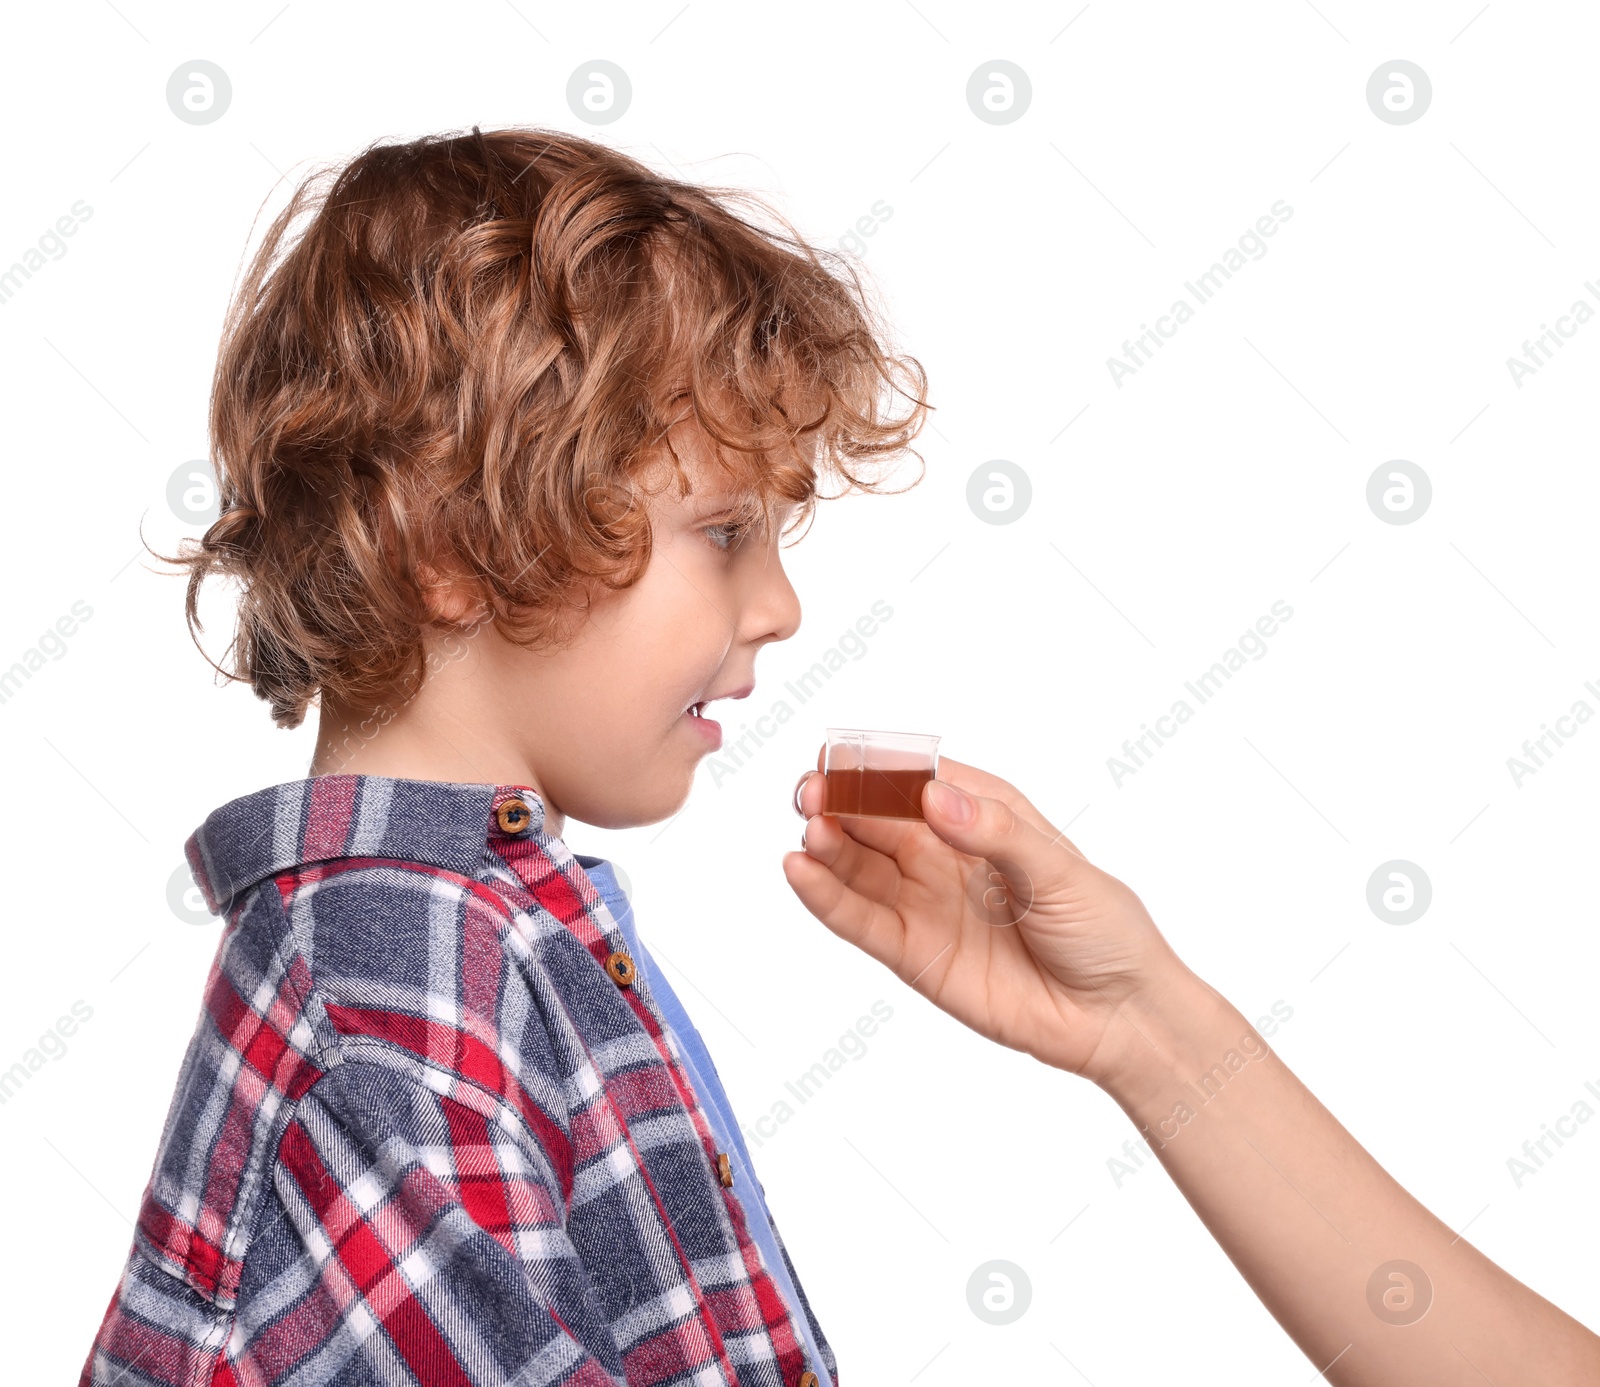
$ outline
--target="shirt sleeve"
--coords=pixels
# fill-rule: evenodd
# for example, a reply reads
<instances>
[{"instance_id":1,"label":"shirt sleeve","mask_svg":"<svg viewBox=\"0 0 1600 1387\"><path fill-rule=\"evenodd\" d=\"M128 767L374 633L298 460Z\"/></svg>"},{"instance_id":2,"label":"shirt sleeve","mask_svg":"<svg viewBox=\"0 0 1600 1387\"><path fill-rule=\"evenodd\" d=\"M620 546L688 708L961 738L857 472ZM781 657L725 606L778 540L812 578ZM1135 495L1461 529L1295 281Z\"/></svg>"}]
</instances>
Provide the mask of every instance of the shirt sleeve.
<instances>
[{"instance_id":1,"label":"shirt sleeve","mask_svg":"<svg viewBox=\"0 0 1600 1387\"><path fill-rule=\"evenodd\" d=\"M270 1331L259 1309L243 1304L229 1357L256 1355L265 1380L278 1381L284 1344L293 1343L308 1381L374 1381L474 1387L510 1382L567 1387L625 1387L620 1355L599 1295L565 1230L562 1198L548 1158L533 1135L488 1094L454 1087L450 1096L433 1091L416 1073L374 1062L349 1059L328 1073L301 1099L280 1143L273 1180L296 1246L293 1272L278 1271L260 1298L279 1302L292 1291L298 1294L287 1311L274 1302Z\"/></svg>"}]
</instances>

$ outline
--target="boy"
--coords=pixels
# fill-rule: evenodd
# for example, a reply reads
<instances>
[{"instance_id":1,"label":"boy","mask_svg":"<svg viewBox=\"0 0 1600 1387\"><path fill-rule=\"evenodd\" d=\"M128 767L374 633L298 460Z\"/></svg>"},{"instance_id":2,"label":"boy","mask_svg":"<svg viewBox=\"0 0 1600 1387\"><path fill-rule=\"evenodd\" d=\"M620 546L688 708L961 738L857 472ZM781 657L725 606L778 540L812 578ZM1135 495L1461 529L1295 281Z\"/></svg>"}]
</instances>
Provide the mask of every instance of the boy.
<instances>
[{"instance_id":1,"label":"boy","mask_svg":"<svg viewBox=\"0 0 1600 1387\"><path fill-rule=\"evenodd\" d=\"M195 878L225 927L124 1270L82 1378L102 1384L748 1384L835 1387L837 1365L773 1223L710 1057L636 931L610 865L566 849L565 817L611 827L659 822L682 806L698 759L721 741L705 705L750 693L757 649L793 635L801 614L777 542L812 506L824 471L871 490L852 466L901 453L924 421L922 367L887 353L852 272L847 283L796 237L760 229L730 210L735 196L665 179L606 147L548 131L471 133L366 149L319 192L309 179L270 228L230 311L214 382L211 425L224 509L184 564L192 629L200 585L215 573L240 584L235 669L291 728L316 701L320 732L310 777L246 795L214 811L186 844ZM912 410L892 419L882 401L906 381Z\"/></svg>"}]
</instances>

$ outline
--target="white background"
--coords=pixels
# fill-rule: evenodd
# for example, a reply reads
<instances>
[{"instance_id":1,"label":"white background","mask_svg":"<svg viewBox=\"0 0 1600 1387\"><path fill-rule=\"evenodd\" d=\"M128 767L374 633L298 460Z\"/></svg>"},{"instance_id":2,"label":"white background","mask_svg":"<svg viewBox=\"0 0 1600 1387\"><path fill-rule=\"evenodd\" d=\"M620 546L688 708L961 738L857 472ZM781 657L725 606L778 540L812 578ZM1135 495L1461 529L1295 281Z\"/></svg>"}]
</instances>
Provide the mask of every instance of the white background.
<instances>
[{"instance_id":1,"label":"white background","mask_svg":"<svg viewBox=\"0 0 1600 1387\"><path fill-rule=\"evenodd\" d=\"M307 773L314 728L280 732L245 686L218 689L183 627L181 583L140 552L192 533L166 506L167 477L206 450L205 404L223 311L249 238L304 172L382 138L521 122L595 134L670 172L765 191L817 242L833 245L880 199L891 208L862 257L936 403L922 483L905 495L831 502L788 561L806 613L794 642L762 654L756 711L881 598L895 613L852 664L734 776L702 781L676 821L614 834L572 825L572 848L613 857L632 882L640 926L695 1015L747 1125L879 998L893 1020L753 1157L846 1383L1308 1381L1314 1370L1268 1316L1154 1162L1116 1183L1107 1164L1133 1128L1100 1091L976 1038L825 930L787 892L778 860L799 838L789 791L829 724L940 732L944 751L1012 779L1093 858L1134 886L1184 958L1253 1019L1280 999L1294 1010L1272 1044L1367 1148L1444 1221L1578 1319L1599 1325L1600 1123L1587 1124L1518 1188L1506 1162L1600 1082L1593 798L1600 728L1591 722L1518 787L1506 760L1600 681L1593 607L1596 324L1518 387L1505 362L1600 279L1593 158L1600 17L1582 4L997 4L607 5L148 4L122 0L12 10L0 265L20 256L80 198L93 216L0 310L7 435L0 668L83 599L93 616L0 710L8 912L0 1070L81 999L93 1018L0 1109L7 1377L61 1383L77 1373L115 1284L217 935L176 917L166 897L186 836L221 802ZM1267 649L1120 787L1106 762L1280 598L1294 609ZM1294 216L1148 364L1117 386L1105 363L1281 198ZM568 75L595 57L621 64L634 84L628 113L597 131L566 106ZM198 56L230 74L233 104L213 125L185 125L165 105L168 74ZM1433 104L1415 124L1380 122L1364 98L1369 74L1399 56L1430 74ZM1434 900L1414 925L1388 925L1366 905L1367 878L1395 857L1425 869ZM1434 500L1415 524L1383 524L1366 504L1367 477L1394 458L1425 469ZM968 76L997 57L1029 73L1032 105L1011 125L984 124L966 106ZM982 524L965 502L973 469L1002 458L1028 473L1033 503L1014 524ZM1001 1257L1025 1270L1033 1302L1014 1325L986 1325L966 1305L973 1269ZM226 647L228 602L208 598L208 649Z\"/></svg>"}]
</instances>

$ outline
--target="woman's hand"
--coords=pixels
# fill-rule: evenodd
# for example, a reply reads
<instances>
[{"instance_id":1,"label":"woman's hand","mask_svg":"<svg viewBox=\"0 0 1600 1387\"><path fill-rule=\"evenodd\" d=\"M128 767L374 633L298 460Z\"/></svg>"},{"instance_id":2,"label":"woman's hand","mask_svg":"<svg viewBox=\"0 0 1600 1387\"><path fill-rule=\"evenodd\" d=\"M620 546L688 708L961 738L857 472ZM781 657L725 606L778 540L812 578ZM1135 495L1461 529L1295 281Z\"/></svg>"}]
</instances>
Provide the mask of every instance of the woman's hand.
<instances>
[{"instance_id":1,"label":"woman's hand","mask_svg":"<svg viewBox=\"0 0 1600 1387\"><path fill-rule=\"evenodd\" d=\"M1207 988L1178 960L1132 889L1093 865L1009 783L973 767L941 757L937 779L923 789L925 822L822 816L823 775L808 771L797 790L796 803L807 822L804 851L787 853L782 863L789 884L806 907L832 931L890 968L900 979L979 1034L1107 1086L1145 1050L1138 1019L1153 997L1176 987Z\"/></svg>"},{"instance_id":2,"label":"woman's hand","mask_svg":"<svg viewBox=\"0 0 1600 1387\"><path fill-rule=\"evenodd\" d=\"M1091 864L1007 782L941 757L938 780L922 790L926 822L822 817L822 777L811 772L796 791L808 823L804 849L783 858L788 882L814 915L972 1030L1099 1083L1127 1113L1228 1257L1328 1382L1358 1387L1450 1387L1470 1381L1510 1384L1600 1383L1600 1338L1492 1262L1402 1189L1264 1043L1237 1009L1180 963L1131 889ZM1389 1292L1404 1288L1408 1318L1387 1314Z\"/></svg>"}]
</instances>

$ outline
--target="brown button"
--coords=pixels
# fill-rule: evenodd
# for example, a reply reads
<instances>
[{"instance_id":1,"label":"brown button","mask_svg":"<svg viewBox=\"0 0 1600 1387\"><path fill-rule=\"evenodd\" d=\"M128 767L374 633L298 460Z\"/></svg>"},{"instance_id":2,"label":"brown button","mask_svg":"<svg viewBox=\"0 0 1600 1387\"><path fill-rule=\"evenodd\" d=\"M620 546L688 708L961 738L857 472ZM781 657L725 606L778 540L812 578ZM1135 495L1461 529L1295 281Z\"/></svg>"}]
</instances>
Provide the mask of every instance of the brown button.
<instances>
[{"instance_id":1,"label":"brown button","mask_svg":"<svg viewBox=\"0 0 1600 1387\"><path fill-rule=\"evenodd\" d=\"M731 1187L734 1181L730 1160L727 1153L718 1153L716 1158L719 1182L725 1187Z\"/></svg>"},{"instance_id":2,"label":"brown button","mask_svg":"<svg viewBox=\"0 0 1600 1387\"><path fill-rule=\"evenodd\" d=\"M800 1377L797 1387L820 1387L819 1379L815 1373L807 1370Z\"/></svg>"},{"instance_id":3,"label":"brown button","mask_svg":"<svg viewBox=\"0 0 1600 1387\"><path fill-rule=\"evenodd\" d=\"M635 964L628 953L621 951L615 951L610 954L606 963L607 970L617 983L623 986L629 986L634 981L636 974Z\"/></svg>"},{"instance_id":4,"label":"brown button","mask_svg":"<svg viewBox=\"0 0 1600 1387\"><path fill-rule=\"evenodd\" d=\"M532 815L528 805L523 799L512 797L500 804L496 811L496 819L499 827L505 834L516 835L526 832L532 823Z\"/></svg>"}]
</instances>

